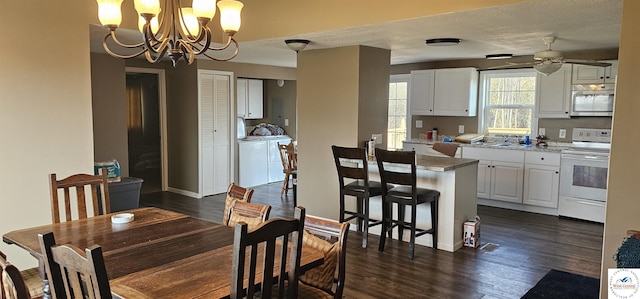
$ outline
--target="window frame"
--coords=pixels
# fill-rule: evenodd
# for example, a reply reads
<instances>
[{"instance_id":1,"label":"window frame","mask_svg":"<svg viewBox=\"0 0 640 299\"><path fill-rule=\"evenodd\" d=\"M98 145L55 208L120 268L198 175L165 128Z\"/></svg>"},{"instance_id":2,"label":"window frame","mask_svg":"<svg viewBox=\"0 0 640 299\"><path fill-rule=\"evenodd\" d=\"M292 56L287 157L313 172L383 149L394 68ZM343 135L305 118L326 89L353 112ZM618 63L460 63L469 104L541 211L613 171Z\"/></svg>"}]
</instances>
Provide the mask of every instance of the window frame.
<instances>
[{"instance_id":1,"label":"window frame","mask_svg":"<svg viewBox=\"0 0 640 299\"><path fill-rule=\"evenodd\" d=\"M536 85L539 84L537 73L534 69L505 69L503 70L490 70L480 71L479 85L479 95L478 108L481 113L478 113L478 130L480 134L491 137L498 137L505 136L505 134L497 134L495 133L485 134L485 122L487 120L489 111L485 108L492 105L487 105L488 99L489 83L489 79L494 78L517 77L528 76L535 77L536 81L534 87L534 102L532 106L526 105L508 105L500 106L506 108L530 108L532 112L531 127L531 131L528 135L533 136L537 135L538 129L538 119L536 116L536 102L537 98L536 93Z\"/></svg>"},{"instance_id":2,"label":"window frame","mask_svg":"<svg viewBox=\"0 0 640 299\"><path fill-rule=\"evenodd\" d=\"M395 75L390 75L389 84L394 83L407 83L407 98L405 120L405 129L406 127L405 135L403 140L407 140L411 134L411 112L410 114L411 109L410 107L411 101L410 96L411 98L411 78L410 74L393 74ZM385 148L389 149L388 147L389 141L391 138L388 133L389 129L389 125L387 122L387 144L385 144ZM389 111L387 111L387 121L389 117ZM402 149L402 143L400 147Z\"/></svg>"}]
</instances>

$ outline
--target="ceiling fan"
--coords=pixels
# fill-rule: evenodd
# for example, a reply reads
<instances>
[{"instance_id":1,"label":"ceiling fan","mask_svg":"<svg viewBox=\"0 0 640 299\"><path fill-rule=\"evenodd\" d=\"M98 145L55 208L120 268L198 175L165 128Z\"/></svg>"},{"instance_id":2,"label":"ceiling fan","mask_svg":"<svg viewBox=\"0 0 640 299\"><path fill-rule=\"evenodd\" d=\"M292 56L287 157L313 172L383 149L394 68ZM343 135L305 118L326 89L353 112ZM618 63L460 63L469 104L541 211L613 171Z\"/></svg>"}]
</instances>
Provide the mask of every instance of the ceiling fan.
<instances>
[{"instance_id":1,"label":"ceiling fan","mask_svg":"<svg viewBox=\"0 0 640 299\"><path fill-rule=\"evenodd\" d=\"M566 59L563 58L563 52L552 50L551 45L555 42L556 38L555 36L548 36L543 38L543 40L547 46L547 50L539 51L534 53L534 61L522 63L511 63L507 62L507 65L492 67L488 69L495 69L516 68L520 67L533 66L536 71L546 76L551 74L560 69L563 63L567 63L587 65L603 67L607 67L611 65L611 63L601 62L594 60Z\"/></svg>"}]
</instances>

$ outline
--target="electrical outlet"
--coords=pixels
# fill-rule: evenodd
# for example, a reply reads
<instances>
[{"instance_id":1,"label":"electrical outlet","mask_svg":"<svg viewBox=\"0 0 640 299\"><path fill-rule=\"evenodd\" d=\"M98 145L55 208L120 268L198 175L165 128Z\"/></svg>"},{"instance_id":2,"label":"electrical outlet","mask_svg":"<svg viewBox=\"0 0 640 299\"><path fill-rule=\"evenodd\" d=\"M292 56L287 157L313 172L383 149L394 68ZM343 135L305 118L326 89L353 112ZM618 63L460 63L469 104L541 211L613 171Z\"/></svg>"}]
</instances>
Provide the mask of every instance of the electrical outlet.
<instances>
[{"instance_id":1,"label":"electrical outlet","mask_svg":"<svg viewBox=\"0 0 640 299\"><path fill-rule=\"evenodd\" d=\"M459 134L463 134L464 132L464 125L459 125L458 132Z\"/></svg>"},{"instance_id":2,"label":"electrical outlet","mask_svg":"<svg viewBox=\"0 0 640 299\"><path fill-rule=\"evenodd\" d=\"M373 138L376 142L376 144L382 144L383 135L381 134L372 134L372 140Z\"/></svg>"},{"instance_id":3,"label":"electrical outlet","mask_svg":"<svg viewBox=\"0 0 640 299\"><path fill-rule=\"evenodd\" d=\"M562 139L566 138L566 130L564 129L560 129L559 132L559 138L563 138Z\"/></svg>"},{"instance_id":4,"label":"electrical outlet","mask_svg":"<svg viewBox=\"0 0 640 299\"><path fill-rule=\"evenodd\" d=\"M415 123L416 128L421 128L423 127L423 123L422 120L416 120L416 125Z\"/></svg>"},{"instance_id":5,"label":"electrical outlet","mask_svg":"<svg viewBox=\"0 0 640 299\"><path fill-rule=\"evenodd\" d=\"M289 124L289 120L285 118L284 121L284 126L288 126Z\"/></svg>"},{"instance_id":6,"label":"electrical outlet","mask_svg":"<svg viewBox=\"0 0 640 299\"><path fill-rule=\"evenodd\" d=\"M538 131L538 135L546 136L544 135L546 135L545 128L539 128Z\"/></svg>"}]
</instances>

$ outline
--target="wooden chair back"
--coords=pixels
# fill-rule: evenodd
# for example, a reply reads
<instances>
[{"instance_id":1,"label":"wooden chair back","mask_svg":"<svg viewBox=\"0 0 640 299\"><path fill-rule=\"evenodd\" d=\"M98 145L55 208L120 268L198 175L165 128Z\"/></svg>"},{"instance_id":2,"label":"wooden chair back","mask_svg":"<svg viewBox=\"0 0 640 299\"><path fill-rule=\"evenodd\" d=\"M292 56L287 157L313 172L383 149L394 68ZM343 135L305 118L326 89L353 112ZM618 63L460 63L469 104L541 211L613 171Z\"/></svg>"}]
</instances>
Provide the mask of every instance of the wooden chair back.
<instances>
[{"instance_id":1,"label":"wooden chair back","mask_svg":"<svg viewBox=\"0 0 640 299\"><path fill-rule=\"evenodd\" d=\"M234 205L235 201L241 201L245 202L250 203L254 190L249 188L245 188L235 184L236 183L231 183L228 188L226 195L225 205L223 217L222 222L225 226L228 223L230 214L229 213L230 208Z\"/></svg>"},{"instance_id":2,"label":"wooden chair back","mask_svg":"<svg viewBox=\"0 0 640 299\"><path fill-rule=\"evenodd\" d=\"M287 174L290 174L292 171L297 170L297 156L293 142L292 140L289 144L282 144L278 143L278 147L283 167L283 171Z\"/></svg>"},{"instance_id":3,"label":"wooden chair back","mask_svg":"<svg viewBox=\"0 0 640 299\"><path fill-rule=\"evenodd\" d=\"M223 221L223 225L234 227L236 223L241 222L247 223L249 226L249 230L264 222L268 219L271 207L272 206L266 205L261 205L238 200L236 200L229 208L228 212L229 218Z\"/></svg>"},{"instance_id":4,"label":"wooden chair back","mask_svg":"<svg viewBox=\"0 0 640 299\"><path fill-rule=\"evenodd\" d=\"M416 159L414 151L389 151L376 148L375 153L384 194L388 194L387 185L390 184L411 187L414 202L415 201L417 189L416 186ZM392 194L387 195L392 196Z\"/></svg>"},{"instance_id":5,"label":"wooden chair back","mask_svg":"<svg viewBox=\"0 0 640 299\"><path fill-rule=\"evenodd\" d=\"M305 274L300 277L300 281L306 284L320 289L336 298L342 298L344 288L346 273L346 259L347 239L350 223L346 222L341 223L337 221L311 216L305 216L304 228L305 232L303 239L303 247L311 247L316 249L327 248L331 248L325 252L325 261L323 266L309 270ZM325 275L330 275L330 277L325 277ZM323 245L321 242L328 243Z\"/></svg>"},{"instance_id":6,"label":"wooden chair back","mask_svg":"<svg viewBox=\"0 0 640 299\"><path fill-rule=\"evenodd\" d=\"M27 287L19 270L13 265L8 262L5 254L0 251L0 299L29 299L31 298Z\"/></svg>"},{"instance_id":7,"label":"wooden chair back","mask_svg":"<svg viewBox=\"0 0 640 299\"><path fill-rule=\"evenodd\" d=\"M338 174L339 182L341 187L345 187L345 179L363 180L366 186L368 186L368 171L366 150L363 148L355 148L341 147L333 145L332 148L335 163ZM342 163L346 161L350 163Z\"/></svg>"},{"instance_id":8,"label":"wooden chair back","mask_svg":"<svg viewBox=\"0 0 640 299\"><path fill-rule=\"evenodd\" d=\"M50 175L50 186L52 205L52 217L53 223L58 223L62 221L62 215L60 215L62 205L64 208L64 220L69 221L73 219L80 219L88 217L88 210L87 203L91 203L93 210L93 216L110 213L110 203L107 176L106 172L102 169L100 175L76 174L58 181L56 173ZM72 217L72 205L76 206L77 218ZM64 198L59 197L59 190L63 190ZM74 190L76 195L72 200L72 190ZM101 204L102 211L99 210L99 200Z\"/></svg>"},{"instance_id":9,"label":"wooden chair back","mask_svg":"<svg viewBox=\"0 0 640 299\"><path fill-rule=\"evenodd\" d=\"M56 245L54 236L52 232L45 234L39 234L39 239L52 294L54 298L60 299L83 298L95 299L106 298L112 298L107 274L102 253L102 247L95 245L87 248L84 253L78 248L72 245Z\"/></svg>"},{"instance_id":10,"label":"wooden chair back","mask_svg":"<svg viewBox=\"0 0 640 299\"><path fill-rule=\"evenodd\" d=\"M282 298L287 294L287 298L297 298L297 292L305 212L304 208L296 206L294 219L270 219L249 232L247 223L237 223L235 229L232 270L231 293L231 298L254 298L257 289L256 285L260 282L260 298L271 298L274 279L273 274L274 269L279 269L277 289L278 298ZM263 271L259 281L256 281L256 273L259 269ZM285 278L287 278L287 289L285 290ZM290 253L288 244L291 240Z\"/></svg>"}]
</instances>

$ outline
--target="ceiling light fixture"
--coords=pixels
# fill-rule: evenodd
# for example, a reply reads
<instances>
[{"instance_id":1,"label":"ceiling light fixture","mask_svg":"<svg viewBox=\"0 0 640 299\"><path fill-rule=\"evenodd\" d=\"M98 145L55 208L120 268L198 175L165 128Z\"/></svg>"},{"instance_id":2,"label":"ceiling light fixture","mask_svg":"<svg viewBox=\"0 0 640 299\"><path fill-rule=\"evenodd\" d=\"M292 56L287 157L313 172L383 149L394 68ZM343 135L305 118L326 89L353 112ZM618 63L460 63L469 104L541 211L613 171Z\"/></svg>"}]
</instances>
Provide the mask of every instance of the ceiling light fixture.
<instances>
[{"instance_id":1,"label":"ceiling light fixture","mask_svg":"<svg viewBox=\"0 0 640 299\"><path fill-rule=\"evenodd\" d=\"M180 0L163 0L163 7L160 6L160 0L134 0L135 9L140 16L139 22L144 41L137 44L126 44L117 39L116 30L120 25L122 17L120 7L123 0L96 0L98 4L98 14L100 22L111 31L103 39L103 46L106 52L115 57L127 59L137 57L143 53L149 62L156 63L168 52L174 66L181 57L190 65L194 60L196 55L203 55L211 59L219 61L227 61L237 56L239 50L237 41L233 37L239 30L241 22L240 14L243 6L243 2L232 0L221 0L217 2L217 6L220 11L220 23L228 38L221 47L210 47L212 41L211 30L206 26L216 13L216 1L210 0L193 0L192 7L180 7ZM132 54L118 54L111 50L106 42L109 38L118 46L129 49L141 49L137 52ZM231 56L224 58L215 58L206 52L226 50L233 42L235 50Z\"/></svg>"},{"instance_id":2,"label":"ceiling light fixture","mask_svg":"<svg viewBox=\"0 0 640 299\"><path fill-rule=\"evenodd\" d=\"M428 39L426 40L426 44L430 46L451 46L458 45L461 41L461 39L457 38L436 38L432 39Z\"/></svg>"},{"instance_id":3,"label":"ceiling light fixture","mask_svg":"<svg viewBox=\"0 0 640 299\"><path fill-rule=\"evenodd\" d=\"M290 49L295 51L298 52L306 48L306 47L310 42L309 40L303 39L288 39L284 41Z\"/></svg>"},{"instance_id":4,"label":"ceiling light fixture","mask_svg":"<svg viewBox=\"0 0 640 299\"><path fill-rule=\"evenodd\" d=\"M534 65L534 69L539 73L544 74L542 75L548 76L553 73L557 71L561 68L562 64L562 63L558 62L554 63L553 61L549 60L545 60L540 63Z\"/></svg>"},{"instance_id":5,"label":"ceiling light fixture","mask_svg":"<svg viewBox=\"0 0 640 299\"><path fill-rule=\"evenodd\" d=\"M487 56L486 54L486 59L493 60L505 59L509 59L513 57L513 54L488 54Z\"/></svg>"}]
</instances>

